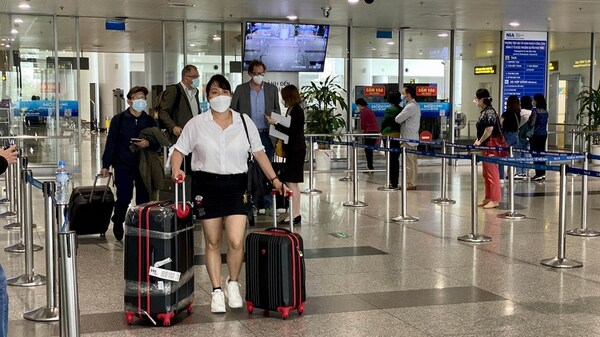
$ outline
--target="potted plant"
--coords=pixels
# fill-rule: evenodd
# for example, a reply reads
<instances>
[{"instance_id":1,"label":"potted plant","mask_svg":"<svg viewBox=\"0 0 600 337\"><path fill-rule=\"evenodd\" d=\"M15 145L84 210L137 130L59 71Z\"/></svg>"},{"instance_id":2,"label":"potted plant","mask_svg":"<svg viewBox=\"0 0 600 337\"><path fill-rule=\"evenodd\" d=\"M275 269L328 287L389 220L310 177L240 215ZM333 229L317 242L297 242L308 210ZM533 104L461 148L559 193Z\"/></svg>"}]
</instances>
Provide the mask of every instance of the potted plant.
<instances>
[{"instance_id":1,"label":"potted plant","mask_svg":"<svg viewBox=\"0 0 600 337\"><path fill-rule=\"evenodd\" d=\"M578 122L586 124L582 131L600 131L600 82L598 88L596 88L586 86L578 95L577 99L580 103L579 113L578 114ZM593 155L600 155L600 134L587 134L586 139L590 144L590 150ZM600 161L594 160L591 162L595 165L600 164ZM586 116L588 120L585 120Z\"/></svg>"},{"instance_id":2,"label":"potted plant","mask_svg":"<svg viewBox=\"0 0 600 337\"><path fill-rule=\"evenodd\" d=\"M348 106L344 95L347 91L333 81L338 77L328 76L326 79L317 83L311 81L310 85L303 86L301 90L301 97L304 103L306 115L306 126L305 130L306 134L335 134L341 132L345 128L346 124L343 114L337 111L338 104L342 111L348 111ZM317 151L316 157L317 169L329 169L332 152L329 144L319 143L319 149L324 151ZM324 137L320 139L331 140L335 137ZM336 138L341 139L338 135Z\"/></svg>"}]
</instances>

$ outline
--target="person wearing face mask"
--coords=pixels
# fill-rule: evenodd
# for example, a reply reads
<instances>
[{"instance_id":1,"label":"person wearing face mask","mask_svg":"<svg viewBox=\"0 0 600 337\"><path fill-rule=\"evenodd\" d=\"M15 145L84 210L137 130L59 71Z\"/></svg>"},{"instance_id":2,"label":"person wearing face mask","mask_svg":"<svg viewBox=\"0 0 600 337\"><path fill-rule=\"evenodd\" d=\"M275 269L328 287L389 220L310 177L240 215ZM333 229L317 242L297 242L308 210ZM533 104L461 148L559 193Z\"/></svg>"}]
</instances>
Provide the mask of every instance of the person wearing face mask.
<instances>
[{"instance_id":1,"label":"person wearing face mask","mask_svg":"<svg viewBox=\"0 0 600 337\"><path fill-rule=\"evenodd\" d=\"M395 122L401 125L401 138L410 139L419 139L419 134L421 111L419 106L415 99L416 95L416 90L414 86L406 85L402 90L402 99L405 108L395 117ZM406 164L407 190L416 190L417 188L418 166L417 155L413 153L406 153ZM412 150L416 150L418 143L410 142L402 142L399 146Z\"/></svg>"},{"instance_id":2,"label":"person wearing face mask","mask_svg":"<svg viewBox=\"0 0 600 337\"><path fill-rule=\"evenodd\" d=\"M138 137L143 129L157 126L155 120L146 113L147 105L146 98L148 91L144 86L134 86L127 94L128 109L115 115L111 120L102 160L102 168L99 175L107 178L111 165L114 170L114 179L116 187L116 199L114 212L111 219L113 223L113 232L116 239L120 241L123 237L123 224L128 206L132 200L134 185L136 192L136 204L147 203L151 199L143 181L139 169L139 158L136 151L132 151L131 145L141 149L147 148L158 151L159 145Z\"/></svg>"},{"instance_id":3,"label":"person wearing face mask","mask_svg":"<svg viewBox=\"0 0 600 337\"><path fill-rule=\"evenodd\" d=\"M243 251L247 213L244 197L248 181L247 153L251 151L266 177L272 182L274 187L283 192L284 186L275 173L266 155L256 126L250 117L230 109L231 101L231 86L223 75L214 75L205 86L210 105L210 111L195 117L185 126L176 144L171 159L172 175L173 179L185 178L185 173L179 168L185 155L192 155L191 165L193 178L193 196L199 195L203 197L203 206L205 213L201 218L205 242L206 267L213 289L212 294L211 313L226 313L225 294L221 286L221 243L224 229L228 246L227 255L227 265L229 273L225 288L228 299L228 305L232 308L241 308L244 302L240 292L239 278L243 260Z\"/></svg>"},{"instance_id":4,"label":"person wearing face mask","mask_svg":"<svg viewBox=\"0 0 600 337\"><path fill-rule=\"evenodd\" d=\"M161 126L167 129L171 141L175 143L186 123L201 112L199 104L199 92L198 88L200 84L199 73L196 67L192 65L186 65L181 72L181 81L177 84L168 86L163 94L160 102L159 119Z\"/></svg>"},{"instance_id":5,"label":"person wearing face mask","mask_svg":"<svg viewBox=\"0 0 600 337\"><path fill-rule=\"evenodd\" d=\"M276 86L264 81L265 73L267 69L264 63L259 60L254 60L249 63L248 69L249 81L237 86L233 95L231 106L232 109L241 113L249 115L258 129L261 140L268 158L272 162L274 153L274 140L269 135L269 124L264 116L269 117L272 112L281 113L278 90ZM266 210L270 205L271 196L267 195L261 200L256 201L259 209L259 214L266 214Z\"/></svg>"}]
</instances>

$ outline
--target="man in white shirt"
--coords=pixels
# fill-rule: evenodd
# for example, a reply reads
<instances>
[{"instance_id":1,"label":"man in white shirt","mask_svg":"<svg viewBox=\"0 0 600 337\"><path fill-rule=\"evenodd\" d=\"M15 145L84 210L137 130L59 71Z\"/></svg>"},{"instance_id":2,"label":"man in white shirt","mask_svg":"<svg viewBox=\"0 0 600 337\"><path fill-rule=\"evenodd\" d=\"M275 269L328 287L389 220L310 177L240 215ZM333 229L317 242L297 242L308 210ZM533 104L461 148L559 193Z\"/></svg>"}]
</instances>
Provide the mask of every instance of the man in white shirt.
<instances>
[{"instance_id":1,"label":"man in white shirt","mask_svg":"<svg viewBox=\"0 0 600 337\"><path fill-rule=\"evenodd\" d=\"M395 118L395 122L401 125L401 138L410 139L419 139L419 133L421 112L418 104L414 98L416 97L416 90L414 86L407 85L402 90L402 94L407 102L404 108ZM407 190L416 190L417 186L418 165L417 154L407 153L406 158L407 165L406 170ZM408 142L402 142L400 146L416 151L418 143Z\"/></svg>"}]
</instances>

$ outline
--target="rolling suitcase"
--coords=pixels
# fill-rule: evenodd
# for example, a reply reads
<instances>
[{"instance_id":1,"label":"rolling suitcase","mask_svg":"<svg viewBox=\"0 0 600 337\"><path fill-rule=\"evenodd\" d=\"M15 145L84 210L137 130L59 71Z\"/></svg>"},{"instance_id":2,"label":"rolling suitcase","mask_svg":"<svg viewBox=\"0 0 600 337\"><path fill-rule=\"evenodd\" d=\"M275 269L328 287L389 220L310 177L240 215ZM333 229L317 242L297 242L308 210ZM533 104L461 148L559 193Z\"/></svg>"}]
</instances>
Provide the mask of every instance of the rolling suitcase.
<instances>
[{"instance_id":1,"label":"rolling suitcase","mask_svg":"<svg viewBox=\"0 0 600 337\"><path fill-rule=\"evenodd\" d=\"M194 249L191 205L185 201L178 203L178 193L175 193L175 203L168 201L152 202L136 206L129 209L125 223L125 238L124 242L125 254L124 272L125 284L125 291L124 295L126 322L132 324L135 317L146 318L156 325L157 321L161 321L163 326L170 326L173 318L180 313L186 310L191 314L194 296L193 247Z\"/></svg>"},{"instance_id":2,"label":"rolling suitcase","mask_svg":"<svg viewBox=\"0 0 600 337\"><path fill-rule=\"evenodd\" d=\"M288 192L290 208L290 230L277 228L276 201L277 190L272 190L273 200L274 217L273 221L274 227L261 231L250 233L246 238L246 297L247 311L251 314L255 308L281 312L283 319L288 319L290 311L297 310L299 314L303 314L306 297L305 286L305 266L303 254L303 241L301 235L293 233L292 193Z\"/></svg>"},{"instance_id":3,"label":"rolling suitcase","mask_svg":"<svg viewBox=\"0 0 600 337\"><path fill-rule=\"evenodd\" d=\"M96 175L93 186L86 186L74 188L71 194L68 205L69 219L69 227L79 235L94 234L99 234L104 235L110 224L110 220L115 203L114 195L109 185L113 173L109 173L106 186L97 186L97 182L100 175Z\"/></svg>"}]
</instances>

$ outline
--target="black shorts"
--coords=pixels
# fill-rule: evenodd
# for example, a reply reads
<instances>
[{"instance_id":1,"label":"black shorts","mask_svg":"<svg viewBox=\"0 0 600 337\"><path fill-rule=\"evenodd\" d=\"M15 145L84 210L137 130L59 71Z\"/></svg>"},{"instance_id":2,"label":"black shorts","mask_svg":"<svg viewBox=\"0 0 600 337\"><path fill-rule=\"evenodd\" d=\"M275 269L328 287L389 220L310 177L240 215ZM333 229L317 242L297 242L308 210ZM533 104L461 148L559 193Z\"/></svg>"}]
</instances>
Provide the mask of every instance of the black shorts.
<instances>
[{"instance_id":1,"label":"black shorts","mask_svg":"<svg viewBox=\"0 0 600 337\"><path fill-rule=\"evenodd\" d=\"M239 174L222 175L198 171L193 171L192 201L198 195L203 196L203 205L205 213L200 219L210 219L239 214L246 215L247 213L243 198L247 187L247 173Z\"/></svg>"}]
</instances>

